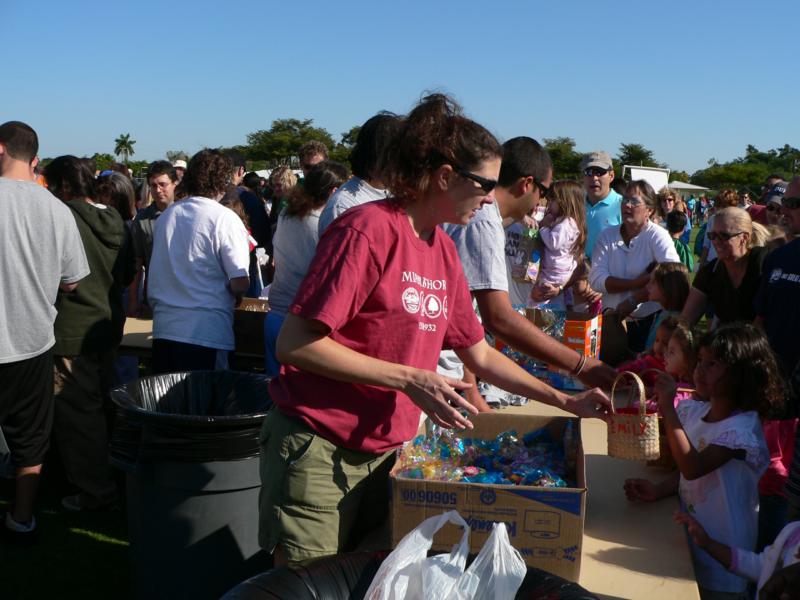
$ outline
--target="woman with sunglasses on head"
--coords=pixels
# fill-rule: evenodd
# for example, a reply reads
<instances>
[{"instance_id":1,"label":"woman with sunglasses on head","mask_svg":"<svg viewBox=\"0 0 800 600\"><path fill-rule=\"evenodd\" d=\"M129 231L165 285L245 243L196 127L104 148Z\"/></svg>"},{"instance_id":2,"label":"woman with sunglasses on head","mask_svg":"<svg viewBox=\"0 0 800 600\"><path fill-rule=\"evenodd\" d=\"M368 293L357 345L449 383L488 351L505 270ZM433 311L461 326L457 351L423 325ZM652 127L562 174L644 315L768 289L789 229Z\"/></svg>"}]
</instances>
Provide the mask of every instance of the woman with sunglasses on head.
<instances>
[{"instance_id":1,"label":"woman with sunglasses on head","mask_svg":"<svg viewBox=\"0 0 800 600\"><path fill-rule=\"evenodd\" d=\"M502 148L486 129L463 116L458 106L446 96L435 94L424 98L403 123L390 152L386 180L393 197L351 208L325 230L306 277L291 305L277 342L277 357L283 366L269 388L276 407L266 415L261 436L262 489L260 499L260 545L270 552L276 551L276 561L289 563L354 549L363 536L386 520L388 501L388 476L395 450L417 433L421 410L438 426L470 428L469 414L478 412L457 393L469 386L434 372L441 348L453 348L471 371L507 390L562 407L580 415L603 417L609 399L597 389L570 397L543 384L488 346L474 310L455 246L439 226L445 222L466 224L484 205L493 202L492 191L497 182Z\"/></svg>"},{"instance_id":2,"label":"woman with sunglasses on head","mask_svg":"<svg viewBox=\"0 0 800 600\"><path fill-rule=\"evenodd\" d=\"M728 207L716 211L708 228L707 239L714 247L716 258L702 266L694 279L689 296L681 316L693 326L710 306L715 312L715 323L722 324L735 321L751 321L755 318L754 301L761 278L763 260L767 253L764 247L768 238L768 232L763 226L753 222L746 210L736 207Z\"/></svg>"},{"instance_id":3,"label":"woman with sunglasses on head","mask_svg":"<svg viewBox=\"0 0 800 600\"><path fill-rule=\"evenodd\" d=\"M634 352L641 352L644 348L652 323L659 309L658 303L646 301L648 297L647 286L650 280L650 273L657 263L680 261L673 242L667 230L651 222L651 217L658 209L656 194L650 184L643 180L628 183L621 204L622 225L606 228L598 237L593 252L589 283L592 288L602 293L603 310L614 309L620 319L630 317L627 322L628 349Z\"/></svg>"}]
</instances>

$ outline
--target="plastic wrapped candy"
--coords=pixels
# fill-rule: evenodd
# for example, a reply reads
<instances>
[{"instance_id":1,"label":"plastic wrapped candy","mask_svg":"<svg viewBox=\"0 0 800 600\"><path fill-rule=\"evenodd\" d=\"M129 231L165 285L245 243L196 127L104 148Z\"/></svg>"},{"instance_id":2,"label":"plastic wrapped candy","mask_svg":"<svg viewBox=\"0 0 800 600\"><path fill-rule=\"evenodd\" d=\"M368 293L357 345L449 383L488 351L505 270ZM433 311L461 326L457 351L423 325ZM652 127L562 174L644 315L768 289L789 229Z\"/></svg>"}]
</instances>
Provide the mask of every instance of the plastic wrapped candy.
<instances>
[{"instance_id":1,"label":"plastic wrapped candy","mask_svg":"<svg viewBox=\"0 0 800 600\"><path fill-rule=\"evenodd\" d=\"M572 438L566 441L566 434L572 435L571 429L567 430L564 440L554 440L546 429L526 433L520 440L515 430L504 431L493 439L459 438L453 431L433 426L427 436L419 436L406 445L398 460L399 466L398 476L415 479L506 485L532 485L546 487L566 487L565 475L568 471L564 444L572 445Z\"/></svg>"}]
</instances>

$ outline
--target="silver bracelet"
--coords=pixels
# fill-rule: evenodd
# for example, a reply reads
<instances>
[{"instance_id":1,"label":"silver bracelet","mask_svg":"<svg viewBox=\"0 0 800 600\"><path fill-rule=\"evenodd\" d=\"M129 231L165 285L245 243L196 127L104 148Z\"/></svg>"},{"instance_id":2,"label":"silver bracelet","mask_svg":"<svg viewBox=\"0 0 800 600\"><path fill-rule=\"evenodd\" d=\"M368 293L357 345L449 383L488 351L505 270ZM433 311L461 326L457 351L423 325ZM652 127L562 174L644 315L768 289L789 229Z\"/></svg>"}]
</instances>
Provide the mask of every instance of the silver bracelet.
<instances>
[{"instance_id":1,"label":"silver bracelet","mask_svg":"<svg viewBox=\"0 0 800 600\"><path fill-rule=\"evenodd\" d=\"M581 355L580 358L579 362L575 369L572 371L572 375L576 376L580 375L583 370L585 366L587 361L587 357L585 355Z\"/></svg>"}]
</instances>

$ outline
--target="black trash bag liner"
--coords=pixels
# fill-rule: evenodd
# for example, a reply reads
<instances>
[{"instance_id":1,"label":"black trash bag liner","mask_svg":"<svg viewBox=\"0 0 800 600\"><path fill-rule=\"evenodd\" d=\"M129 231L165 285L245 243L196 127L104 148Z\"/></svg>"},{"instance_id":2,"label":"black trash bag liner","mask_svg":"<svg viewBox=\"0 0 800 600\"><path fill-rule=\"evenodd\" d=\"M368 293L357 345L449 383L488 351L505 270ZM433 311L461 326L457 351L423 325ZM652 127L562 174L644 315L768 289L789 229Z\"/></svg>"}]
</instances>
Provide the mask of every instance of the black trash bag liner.
<instances>
[{"instance_id":1,"label":"black trash bag liner","mask_svg":"<svg viewBox=\"0 0 800 600\"><path fill-rule=\"evenodd\" d=\"M159 375L142 378L111 390L111 397L118 409L110 446L111 461L124 465L134 466L140 462L151 462L156 460L202 462L248 459L259 455L258 436L263 419L272 404L268 391L269 378L262 375L229 371L199 371Z\"/></svg>"},{"instance_id":2,"label":"black trash bag liner","mask_svg":"<svg viewBox=\"0 0 800 600\"><path fill-rule=\"evenodd\" d=\"M389 551L342 554L308 561L302 566L276 568L244 581L224 595L222 600L359 600L363 598L383 560L388 556ZM597 596L593 595L577 584L534 567L528 567L526 576L516 595L516 600L555 599L572 600L598 600ZM470 555L468 563L472 562L474 555Z\"/></svg>"}]
</instances>

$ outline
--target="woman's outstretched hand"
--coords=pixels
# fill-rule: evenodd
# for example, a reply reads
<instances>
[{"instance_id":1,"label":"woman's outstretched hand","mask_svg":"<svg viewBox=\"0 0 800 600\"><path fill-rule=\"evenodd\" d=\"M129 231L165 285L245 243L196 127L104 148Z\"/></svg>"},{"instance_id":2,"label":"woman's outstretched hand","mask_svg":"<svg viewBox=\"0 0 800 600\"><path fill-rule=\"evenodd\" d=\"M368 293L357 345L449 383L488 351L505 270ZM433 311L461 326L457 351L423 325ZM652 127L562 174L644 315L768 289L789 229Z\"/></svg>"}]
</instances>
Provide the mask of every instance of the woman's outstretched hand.
<instances>
[{"instance_id":1,"label":"woman's outstretched hand","mask_svg":"<svg viewBox=\"0 0 800 600\"><path fill-rule=\"evenodd\" d=\"M461 414L460 410L464 410L471 414L478 414L478 409L456 392L470 388L472 385L459 380L444 377L434 372L420 369L416 371L411 379L404 388L403 392L408 395L410 399L438 425L447 428L472 429L473 425L469 419Z\"/></svg>"}]
</instances>

